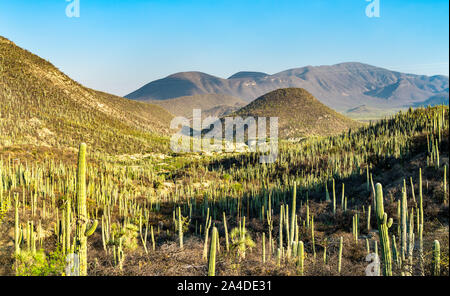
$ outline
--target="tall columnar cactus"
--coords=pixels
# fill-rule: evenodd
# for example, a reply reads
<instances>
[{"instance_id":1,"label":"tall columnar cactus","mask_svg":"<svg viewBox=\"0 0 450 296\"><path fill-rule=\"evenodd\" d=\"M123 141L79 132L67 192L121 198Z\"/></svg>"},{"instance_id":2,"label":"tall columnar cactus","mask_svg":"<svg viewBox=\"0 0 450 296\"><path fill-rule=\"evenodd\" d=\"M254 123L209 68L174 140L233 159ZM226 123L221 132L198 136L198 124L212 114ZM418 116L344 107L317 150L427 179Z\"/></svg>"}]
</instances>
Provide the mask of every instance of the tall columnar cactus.
<instances>
[{"instance_id":1,"label":"tall columnar cactus","mask_svg":"<svg viewBox=\"0 0 450 296\"><path fill-rule=\"evenodd\" d=\"M14 238L15 252L15 256L17 256L20 254L20 250L21 234L19 222L19 202L17 194L15 197L15 221Z\"/></svg>"},{"instance_id":2,"label":"tall columnar cactus","mask_svg":"<svg viewBox=\"0 0 450 296\"><path fill-rule=\"evenodd\" d=\"M283 211L284 206L281 206L280 210L279 233L279 248L281 249L283 246L283 216L284 218Z\"/></svg>"},{"instance_id":3,"label":"tall columnar cactus","mask_svg":"<svg viewBox=\"0 0 450 296\"><path fill-rule=\"evenodd\" d=\"M178 207L178 225L179 239L179 243L180 249L183 249L183 221L181 213L181 207Z\"/></svg>"},{"instance_id":4,"label":"tall columnar cactus","mask_svg":"<svg viewBox=\"0 0 450 296\"><path fill-rule=\"evenodd\" d=\"M358 214L355 214L355 216L353 216L353 235L355 243L356 244L358 244Z\"/></svg>"},{"instance_id":5,"label":"tall columnar cactus","mask_svg":"<svg viewBox=\"0 0 450 296\"><path fill-rule=\"evenodd\" d=\"M401 249L402 261L405 261L407 253L407 202L407 197L405 189L404 188L402 192L401 209Z\"/></svg>"},{"instance_id":6,"label":"tall columnar cactus","mask_svg":"<svg viewBox=\"0 0 450 296\"><path fill-rule=\"evenodd\" d=\"M229 241L228 230L226 216L225 212L223 212L223 219L225 235L226 251L229 252Z\"/></svg>"},{"instance_id":7,"label":"tall columnar cactus","mask_svg":"<svg viewBox=\"0 0 450 296\"><path fill-rule=\"evenodd\" d=\"M87 237L93 234L97 226L96 220L94 223L88 230L87 225L88 219L86 201L86 143L81 143L79 150L78 160L77 177L77 190L76 194L77 198L77 230L76 237L80 276L87 276Z\"/></svg>"},{"instance_id":8,"label":"tall columnar cactus","mask_svg":"<svg viewBox=\"0 0 450 296\"><path fill-rule=\"evenodd\" d=\"M208 269L208 276L215 276L216 255L217 250L218 236L218 232L216 227L213 227L212 230L211 240L209 256Z\"/></svg>"},{"instance_id":9,"label":"tall columnar cactus","mask_svg":"<svg viewBox=\"0 0 450 296\"><path fill-rule=\"evenodd\" d=\"M64 224L65 228L64 233L65 231L65 240L63 243L63 248L66 253L67 254L72 253L71 246L71 200L69 196L67 199L65 211L65 215L64 216L65 220Z\"/></svg>"},{"instance_id":10,"label":"tall columnar cactus","mask_svg":"<svg viewBox=\"0 0 450 296\"><path fill-rule=\"evenodd\" d=\"M392 259L390 247L388 230L392 225L393 221L390 217L388 221L387 215L384 211L382 184L378 183L376 185L376 212L377 220L379 231L380 242L381 248L381 254L383 258L383 274L386 276L392 276Z\"/></svg>"},{"instance_id":11,"label":"tall columnar cactus","mask_svg":"<svg viewBox=\"0 0 450 296\"><path fill-rule=\"evenodd\" d=\"M265 233L263 233L262 238L262 262L265 263L266 259L266 253L265 238Z\"/></svg>"},{"instance_id":12,"label":"tall columnar cactus","mask_svg":"<svg viewBox=\"0 0 450 296\"><path fill-rule=\"evenodd\" d=\"M297 260L297 264L300 270L300 275L303 276L304 274L304 260L305 256L304 251L304 245L303 241L299 241L299 244L297 249L298 253Z\"/></svg>"},{"instance_id":13,"label":"tall columnar cactus","mask_svg":"<svg viewBox=\"0 0 450 296\"><path fill-rule=\"evenodd\" d=\"M314 216L312 216L311 219L311 235L312 241L313 255L314 261L316 257L315 243L314 226Z\"/></svg>"},{"instance_id":14,"label":"tall columnar cactus","mask_svg":"<svg viewBox=\"0 0 450 296\"><path fill-rule=\"evenodd\" d=\"M447 202L447 165L445 165L444 168L444 178L443 182L444 192L444 202Z\"/></svg>"},{"instance_id":15,"label":"tall columnar cactus","mask_svg":"<svg viewBox=\"0 0 450 296\"><path fill-rule=\"evenodd\" d=\"M296 191L296 182L294 182L293 192L292 201L291 215L290 228L290 234L289 243L291 246L294 240L295 232L295 230L294 232L295 226L296 207L296 196L297 198Z\"/></svg>"},{"instance_id":16,"label":"tall columnar cactus","mask_svg":"<svg viewBox=\"0 0 450 296\"><path fill-rule=\"evenodd\" d=\"M338 272L340 275L341 271L342 261L343 245L343 237L340 237L339 249L338 260Z\"/></svg>"},{"instance_id":17,"label":"tall columnar cactus","mask_svg":"<svg viewBox=\"0 0 450 296\"><path fill-rule=\"evenodd\" d=\"M337 214L336 213L336 200L335 185L335 181L333 178L333 189L332 187L333 191L333 215Z\"/></svg>"},{"instance_id":18,"label":"tall columnar cactus","mask_svg":"<svg viewBox=\"0 0 450 296\"><path fill-rule=\"evenodd\" d=\"M209 231L211 224L211 217L209 213L209 208L207 208L207 215L205 227L204 233L205 231L205 237L203 255L203 260L206 261L207 259L208 247L207 249L208 243L208 239Z\"/></svg>"},{"instance_id":19,"label":"tall columnar cactus","mask_svg":"<svg viewBox=\"0 0 450 296\"><path fill-rule=\"evenodd\" d=\"M436 276L440 276L440 244L438 240L436 240L434 241L433 250L433 261L432 259L433 265L433 275Z\"/></svg>"}]
</instances>

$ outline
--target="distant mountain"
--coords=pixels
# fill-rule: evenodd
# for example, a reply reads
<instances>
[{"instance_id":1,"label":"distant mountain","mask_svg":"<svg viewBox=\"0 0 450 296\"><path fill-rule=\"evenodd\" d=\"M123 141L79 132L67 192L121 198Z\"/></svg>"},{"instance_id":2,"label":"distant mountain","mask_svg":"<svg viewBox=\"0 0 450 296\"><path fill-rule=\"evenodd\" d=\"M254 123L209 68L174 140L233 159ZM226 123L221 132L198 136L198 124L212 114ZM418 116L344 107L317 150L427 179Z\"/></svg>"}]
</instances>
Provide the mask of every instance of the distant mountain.
<instances>
[{"instance_id":1,"label":"distant mountain","mask_svg":"<svg viewBox=\"0 0 450 296\"><path fill-rule=\"evenodd\" d=\"M447 88L447 93L442 93L442 94L430 97L430 98L423 102L417 103L414 104L414 107L423 107L441 105L449 105L449 95L448 90Z\"/></svg>"},{"instance_id":2,"label":"distant mountain","mask_svg":"<svg viewBox=\"0 0 450 296\"><path fill-rule=\"evenodd\" d=\"M159 106L126 99L86 88L69 78L50 63L31 53L17 46L12 42L0 36L0 147L10 146L29 145L59 148L77 148L81 142L86 142L91 150L115 153L135 153L151 151L157 151L162 144L161 135L169 135L170 121L174 116Z\"/></svg>"},{"instance_id":3,"label":"distant mountain","mask_svg":"<svg viewBox=\"0 0 450 296\"><path fill-rule=\"evenodd\" d=\"M244 101L240 99L226 95L216 94L207 94L203 95L188 96L171 99L155 101L149 101L149 102L160 106L177 116L183 116L190 119L193 115L193 109L202 109L202 117L213 116L219 117L233 112L246 105Z\"/></svg>"},{"instance_id":4,"label":"distant mountain","mask_svg":"<svg viewBox=\"0 0 450 296\"><path fill-rule=\"evenodd\" d=\"M309 136L325 136L338 134L351 128L355 128L361 126L361 124L350 119L322 104L307 91L300 88L289 88L285 89L279 89L271 92L260 97L233 114L235 116L240 116L245 119L247 117L278 117L279 133L279 138L295 138Z\"/></svg>"},{"instance_id":5,"label":"distant mountain","mask_svg":"<svg viewBox=\"0 0 450 296\"><path fill-rule=\"evenodd\" d=\"M132 99L145 101L152 100L162 100L184 96L213 93L224 94L240 98L247 102L250 102L262 95L271 91L282 88L303 88L307 90L323 103L332 108L343 112L351 108L363 105L384 109L401 108L418 104L445 92L448 96L449 80L447 76L425 76L401 73L361 63L343 63L331 66L310 66L292 69L271 75L258 72L239 72L227 79L220 78L199 72L188 72L178 73L150 83L125 97Z\"/></svg>"},{"instance_id":6,"label":"distant mountain","mask_svg":"<svg viewBox=\"0 0 450 296\"><path fill-rule=\"evenodd\" d=\"M371 107L366 105L362 105L357 107L350 109L342 113L352 119L357 120L363 122L375 121L396 114L399 110L399 108L387 109L383 109L375 107ZM401 110L406 108L400 108Z\"/></svg>"},{"instance_id":7,"label":"distant mountain","mask_svg":"<svg viewBox=\"0 0 450 296\"><path fill-rule=\"evenodd\" d=\"M351 113L362 114L367 114L372 113L377 111L379 110L373 107L369 107L365 105L362 105L354 108L352 108L346 111L347 114L353 114Z\"/></svg>"},{"instance_id":8,"label":"distant mountain","mask_svg":"<svg viewBox=\"0 0 450 296\"><path fill-rule=\"evenodd\" d=\"M270 75L265 73L259 72L251 72L241 71L229 77L228 79L235 79L248 78L252 78L256 79L258 78L262 78L266 76L270 76Z\"/></svg>"}]
</instances>

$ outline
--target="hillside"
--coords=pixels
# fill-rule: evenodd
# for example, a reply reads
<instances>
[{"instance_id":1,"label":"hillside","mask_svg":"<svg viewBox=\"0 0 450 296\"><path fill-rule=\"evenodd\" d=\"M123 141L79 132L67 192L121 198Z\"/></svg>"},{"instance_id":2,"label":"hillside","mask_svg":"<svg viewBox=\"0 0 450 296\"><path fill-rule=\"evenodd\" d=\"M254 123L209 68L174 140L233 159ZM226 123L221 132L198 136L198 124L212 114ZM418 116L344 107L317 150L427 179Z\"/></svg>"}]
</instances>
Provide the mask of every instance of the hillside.
<instances>
[{"instance_id":1,"label":"hillside","mask_svg":"<svg viewBox=\"0 0 450 296\"><path fill-rule=\"evenodd\" d=\"M149 83L126 96L128 98L138 100L162 100L184 96L213 93L230 95L249 102L271 91L282 88L304 88L324 104L341 112L363 105L384 109L403 108L423 102L433 97L448 94L449 80L447 76L427 76L402 73L365 64L352 62L328 66L309 66L287 70L273 75L257 72L239 72L226 79L221 78L199 72L188 72L178 73Z\"/></svg>"},{"instance_id":2,"label":"hillside","mask_svg":"<svg viewBox=\"0 0 450 296\"><path fill-rule=\"evenodd\" d=\"M426 101L414 104L414 107L425 107L430 106L447 105L448 107L449 103L449 94L447 89L447 93L444 93L431 97L427 100Z\"/></svg>"},{"instance_id":3,"label":"hillside","mask_svg":"<svg viewBox=\"0 0 450 296\"><path fill-rule=\"evenodd\" d=\"M309 136L325 136L338 134L349 129L358 127L360 124L338 113L321 103L308 92L304 89L294 88L282 89L274 91L262 96L243 108L233 114L244 118L249 116L258 117L279 117L278 121L279 127L279 137L284 138L293 138Z\"/></svg>"},{"instance_id":4,"label":"hillside","mask_svg":"<svg viewBox=\"0 0 450 296\"><path fill-rule=\"evenodd\" d=\"M192 116L193 109L201 109L203 116L221 116L233 112L246 105L246 103L240 99L226 95L211 94L188 96L172 99L156 101L148 101L151 103L160 106L177 116L183 116L190 119Z\"/></svg>"},{"instance_id":5,"label":"hillside","mask_svg":"<svg viewBox=\"0 0 450 296\"><path fill-rule=\"evenodd\" d=\"M17 46L12 42L0 36L0 146L8 146L27 145L61 147L77 147L80 142L86 142L92 149L118 153L128 153L148 151L161 148L162 143L159 135L168 133L170 120L173 116L161 107L118 97L86 88L69 78L50 63L31 53Z\"/></svg>"}]
</instances>

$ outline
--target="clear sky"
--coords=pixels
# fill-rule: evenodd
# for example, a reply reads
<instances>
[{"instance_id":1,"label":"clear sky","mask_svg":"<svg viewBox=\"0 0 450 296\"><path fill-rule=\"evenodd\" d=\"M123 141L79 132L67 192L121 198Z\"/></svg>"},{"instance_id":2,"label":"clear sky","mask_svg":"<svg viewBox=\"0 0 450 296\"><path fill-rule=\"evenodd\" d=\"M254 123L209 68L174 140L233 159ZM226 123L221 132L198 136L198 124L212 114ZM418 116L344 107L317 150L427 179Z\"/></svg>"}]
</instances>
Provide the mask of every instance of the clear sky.
<instances>
[{"instance_id":1,"label":"clear sky","mask_svg":"<svg viewBox=\"0 0 450 296\"><path fill-rule=\"evenodd\" d=\"M63 0L0 0L0 34L52 63L69 76L88 87L120 95L125 95L151 81L177 72L188 71L200 71L226 78L239 70L260 71L272 74L283 70L310 65L328 65L342 62L357 61L404 72L430 75L449 74L449 0L380 0L380 18L368 18L366 14L367 0L143 0L80 0L80 18L70 18L66 17L66 6L70 3Z\"/></svg>"}]
</instances>

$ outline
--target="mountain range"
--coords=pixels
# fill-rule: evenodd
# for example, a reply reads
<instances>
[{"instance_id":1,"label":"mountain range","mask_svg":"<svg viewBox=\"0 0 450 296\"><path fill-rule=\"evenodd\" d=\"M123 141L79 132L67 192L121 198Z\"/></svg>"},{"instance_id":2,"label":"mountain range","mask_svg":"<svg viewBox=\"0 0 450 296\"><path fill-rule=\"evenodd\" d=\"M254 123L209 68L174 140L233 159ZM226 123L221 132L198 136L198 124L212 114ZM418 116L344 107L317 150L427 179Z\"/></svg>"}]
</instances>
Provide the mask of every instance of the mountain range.
<instances>
[{"instance_id":1,"label":"mountain range","mask_svg":"<svg viewBox=\"0 0 450 296\"><path fill-rule=\"evenodd\" d=\"M245 106L247 103L240 99L226 95L216 94L205 94L201 95L188 96L171 99L150 101L148 102L162 107L177 116L182 116L190 119L193 115L193 109L201 109L202 113L204 117L213 116L220 117L231 113Z\"/></svg>"},{"instance_id":2,"label":"mountain range","mask_svg":"<svg viewBox=\"0 0 450 296\"><path fill-rule=\"evenodd\" d=\"M124 97L140 101L165 100L179 97L206 94L221 94L239 98L248 103L267 93L280 88L304 88L320 101L333 109L343 112L362 105L385 109L402 108L424 104L428 101L436 101L436 97L448 104L449 92L449 77L440 75L428 76L402 73L361 63L352 62L326 66L310 66L292 69L271 75L259 72L239 72L226 79L199 72L181 72L149 83Z\"/></svg>"}]
</instances>

